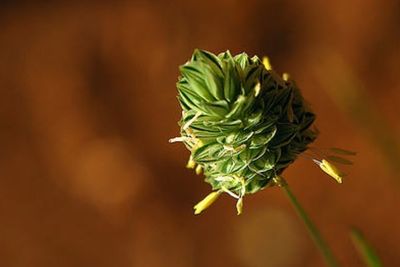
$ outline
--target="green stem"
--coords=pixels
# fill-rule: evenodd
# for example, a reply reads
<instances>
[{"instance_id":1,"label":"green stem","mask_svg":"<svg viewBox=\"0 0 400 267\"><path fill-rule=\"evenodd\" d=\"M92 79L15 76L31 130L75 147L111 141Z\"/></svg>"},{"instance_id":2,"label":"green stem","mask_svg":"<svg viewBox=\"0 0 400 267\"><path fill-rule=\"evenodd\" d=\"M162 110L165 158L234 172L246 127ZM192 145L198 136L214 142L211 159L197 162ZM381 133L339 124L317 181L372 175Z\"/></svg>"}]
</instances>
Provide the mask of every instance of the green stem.
<instances>
[{"instance_id":1,"label":"green stem","mask_svg":"<svg viewBox=\"0 0 400 267\"><path fill-rule=\"evenodd\" d=\"M381 267L383 266L380 259L379 258L374 249L367 241L361 231L355 228L353 228L350 233L352 241L359 253L361 257L364 261L367 267Z\"/></svg>"},{"instance_id":2,"label":"green stem","mask_svg":"<svg viewBox=\"0 0 400 267\"><path fill-rule=\"evenodd\" d=\"M286 184L282 186L295 209L298 215L303 221L306 226L311 237L316 245L320 251L328 267L340 267L337 261L333 255L330 248L322 237L319 231L309 217L296 198L291 191L288 185Z\"/></svg>"}]
</instances>

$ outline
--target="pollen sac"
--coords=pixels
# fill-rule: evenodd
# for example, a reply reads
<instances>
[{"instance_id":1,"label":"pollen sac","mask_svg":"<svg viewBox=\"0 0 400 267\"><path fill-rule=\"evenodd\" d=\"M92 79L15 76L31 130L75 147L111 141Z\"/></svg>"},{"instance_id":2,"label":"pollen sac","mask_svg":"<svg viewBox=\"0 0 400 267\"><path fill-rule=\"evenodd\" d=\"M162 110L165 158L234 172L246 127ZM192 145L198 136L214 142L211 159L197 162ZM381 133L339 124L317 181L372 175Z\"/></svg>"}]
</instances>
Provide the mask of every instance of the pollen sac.
<instances>
[{"instance_id":1,"label":"pollen sac","mask_svg":"<svg viewBox=\"0 0 400 267\"><path fill-rule=\"evenodd\" d=\"M191 153L190 158L202 168L206 182L210 183L213 189L227 191L240 195L257 192L267 186L274 185L273 178L282 173L284 169L294 161L298 155L307 149L307 145L315 140L317 133L310 128L315 119L315 115L308 107L294 81L290 78L283 79L270 68L267 69L261 60L257 56L251 57L244 53L232 57L229 51L222 53L217 56L207 51L195 50L191 60L180 67L180 75L177 85L179 102L183 110L180 122L182 140Z\"/></svg>"}]
</instances>

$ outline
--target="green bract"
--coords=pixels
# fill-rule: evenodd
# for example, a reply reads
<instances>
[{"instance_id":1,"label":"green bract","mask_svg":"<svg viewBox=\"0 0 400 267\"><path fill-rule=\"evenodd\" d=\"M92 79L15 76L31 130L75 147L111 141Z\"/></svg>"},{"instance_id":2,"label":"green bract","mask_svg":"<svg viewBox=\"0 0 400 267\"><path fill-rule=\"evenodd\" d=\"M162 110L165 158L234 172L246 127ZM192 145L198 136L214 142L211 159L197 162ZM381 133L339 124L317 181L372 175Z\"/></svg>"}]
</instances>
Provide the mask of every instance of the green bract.
<instances>
[{"instance_id":1,"label":"green bract","mask_svg":"<svg viewBox=\"0 0 400 267\"><path fill-rule=\"evenodd\" d=\"M191 152L190 160L192 167L196 164L204 170L205 180L212 185L213 189L226 192L239 198L248 193L254 193L273 183L273 178L281 174L284 169L295 160L298 155L307 149L307 145L314 141L317 133L309 128L315 120L315 116L306 105L302 96L294 81L280 78L273 70L267 69L259 58L255 56L250 58L247 54L243 53L233 57L229 51L222 53L217 56L209 52L196 49L191 60L179 68L181 73L177 84L179 101L183 110L181 119L179 123L181 129L179 138Z\"/></svg>"}]
</instances>

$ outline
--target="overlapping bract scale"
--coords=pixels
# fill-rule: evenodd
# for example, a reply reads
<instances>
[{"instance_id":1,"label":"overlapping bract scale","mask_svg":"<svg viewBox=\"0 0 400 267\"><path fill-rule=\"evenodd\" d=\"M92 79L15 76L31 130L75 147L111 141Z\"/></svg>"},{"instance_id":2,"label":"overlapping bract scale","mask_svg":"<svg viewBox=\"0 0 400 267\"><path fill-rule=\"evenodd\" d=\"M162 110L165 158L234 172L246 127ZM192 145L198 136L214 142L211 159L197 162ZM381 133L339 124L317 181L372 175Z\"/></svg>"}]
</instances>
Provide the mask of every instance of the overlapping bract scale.
<instances>
[{"instance_id":1,"label":"overlapping bract scale","mask_svg":"<svg viewBox=\"0 0 400 267\"><path fill-rule=\"evenodd\" d=\"M306 105L298 88L292 80L284 81L272 70L267 70L258 57L250 58L247 54L243 53L233 57L229 51L222 53L217 56L207 51L195 50L191 60L179 68L181 73L177 86L179 94L178 98L183 111L180 123L182 136L187 147L191 152L191 158L203 168L206 180L216 190L227 189L231 192L237 192L243 189L243 183L247 193L253 193L267 186L273 177L280 174L316 138L316 132L310 129L315 117Z\"/></svg>"}]
</instances>

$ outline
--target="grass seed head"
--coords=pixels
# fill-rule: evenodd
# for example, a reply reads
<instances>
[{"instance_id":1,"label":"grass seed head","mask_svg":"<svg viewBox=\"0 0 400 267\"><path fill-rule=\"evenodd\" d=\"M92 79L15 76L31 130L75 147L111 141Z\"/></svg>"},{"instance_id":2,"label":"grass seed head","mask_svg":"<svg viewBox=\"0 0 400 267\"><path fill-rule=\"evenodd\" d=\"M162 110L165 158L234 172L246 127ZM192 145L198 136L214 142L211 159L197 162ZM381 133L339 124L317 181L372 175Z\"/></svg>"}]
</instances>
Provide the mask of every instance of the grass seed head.
<instances>
[{"instance_id":1,"label":"grass seed head","mask_svg":"<svg viewBox=\"0 0 400 267\"><path fill-rule=\"evenodd\" d=\"M238 214L242 209L242 199L245 194L254 193L270 185L275 185L273 178L281 174L297 157L301 153L306 150L308 145L315 140L317 133L310 128L315 119L315 115L305 103L300 91L293 80L286 74L283 79L273 71L267 57L262 62L257 56L251 57L244 53L232 56L229 51L216 55L206 51L195 50L191 59L187 63L180 67L180 75L177 85L179 102L183 110L181 119L179 123L181 127L181 139L190 152L190 167L199 166L196 170L203 170L205 181L209 183L215 191L228 193L238 197Z\"/></svg>"}]
</instances>

